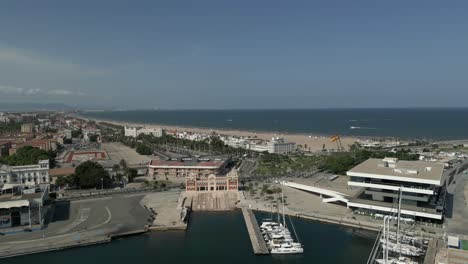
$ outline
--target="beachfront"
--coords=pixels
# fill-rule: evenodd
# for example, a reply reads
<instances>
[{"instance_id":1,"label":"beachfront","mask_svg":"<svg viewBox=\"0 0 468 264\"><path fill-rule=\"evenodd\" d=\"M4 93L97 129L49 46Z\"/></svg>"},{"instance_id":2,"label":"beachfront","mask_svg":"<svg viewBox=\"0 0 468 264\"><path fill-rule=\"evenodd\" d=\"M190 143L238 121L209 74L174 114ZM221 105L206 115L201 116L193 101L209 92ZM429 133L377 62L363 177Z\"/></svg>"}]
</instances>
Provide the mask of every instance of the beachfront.
<instances>
[{"instance_id":1,"label":"beachfront","mask_svg":"<svg viewBox=\"0 0 468 264\"><path fill-rule=\"evenodd\" d=\"M214 129L198 127L175 126L171 125L141 123L133 122L127 122L94 118L86 117L79 117L100 122L107 122L115 125L136 127L145 127L149 129L164 129L167 131L173 131L195 133L209 135L215 133L219 135L223 135L237 137L245 137L256 138L264 140L270 140L277 137L282 138L289 142L293 142L304 149L313 152L321 151L324 149L337 149L337 143L330 140L331 135L324 135L302 134L278 132L256 131L235 130L229 129ZM344 148L347 149L353 144L364 139L362 138L345 136L341 136L341 142Z\"/></svg>"}]
</instances>

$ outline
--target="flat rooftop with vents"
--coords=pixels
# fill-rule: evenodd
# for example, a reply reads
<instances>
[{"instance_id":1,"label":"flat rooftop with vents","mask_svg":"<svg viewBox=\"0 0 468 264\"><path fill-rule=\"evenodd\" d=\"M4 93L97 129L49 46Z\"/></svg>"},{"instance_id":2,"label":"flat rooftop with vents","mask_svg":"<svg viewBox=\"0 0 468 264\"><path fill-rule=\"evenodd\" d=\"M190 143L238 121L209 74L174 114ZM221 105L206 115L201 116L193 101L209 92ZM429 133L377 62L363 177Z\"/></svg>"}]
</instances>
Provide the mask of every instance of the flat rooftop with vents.
<instances>
[{"instance_id":1,"label":"flat rooftop with vents","mask_svg":"<svg viewBox=\"0 0 468 264\"><path fill-rule=\"evenodd\" d=\"M405 161L394 158L386 158L384 159L369 159L358 165L347 172L348 176L372 178L408 182L430 184L440 186L444 169L444 164L440 163L419 161Z\"/></svg>"}]
</instances>

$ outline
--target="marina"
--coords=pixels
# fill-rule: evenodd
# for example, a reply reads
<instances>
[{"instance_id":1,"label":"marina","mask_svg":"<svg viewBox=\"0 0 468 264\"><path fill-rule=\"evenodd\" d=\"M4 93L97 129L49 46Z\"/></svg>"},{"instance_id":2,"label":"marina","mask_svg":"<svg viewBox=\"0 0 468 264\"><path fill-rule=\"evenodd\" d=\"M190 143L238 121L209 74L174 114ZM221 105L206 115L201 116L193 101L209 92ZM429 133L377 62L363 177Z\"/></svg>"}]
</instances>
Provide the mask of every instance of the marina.
<instances>
[{"instance_id":1,"label":"marina","mask_svg":"<svg viewBox=\"0 0 468 264\"><path fill-rule=\"evenodd\" d=\"M301 242L307 245L307 249L303 254L287 255L255 255L252 250L252 245L246 228L241 210L227 212L196 212L192 213L188 230L182 231L150 232L142 235L118 239L115 239L110 243L88 247L18 257L11 259L16 264L25 264L35 260L44 263L53 263L65 260L68 264L91 263L97 263L101 261L107 263L174 263L176 259L180 263L187 262L213 264L218 263L220 259L224 259L228 263L260 264L275 263L284 263L301 264L310 263L333 264L337 263L358 264L365 263L375 236L374 232L356 232L349 228L343 228L336 225L326 224L293 218L297 232L301 234ZM268 218L270 214L254 212L257 220ZM329 254L329 245L334 245L336 254Z\"/></svg>"},{"instance_id":2,"label":"marina","mask_svg":"<svg viewBox=\"0 0 468 264\"><path fill-rule=\"evenodd\" d=\"M244 208L241 209L246 225L248 231L249 237L251 241L254 253L254 254L259 255L265 255L269 254L269 251L261 233L256 219L252 211L253 210L248 209L244 207Z\"/></svg>"}]
</instances>

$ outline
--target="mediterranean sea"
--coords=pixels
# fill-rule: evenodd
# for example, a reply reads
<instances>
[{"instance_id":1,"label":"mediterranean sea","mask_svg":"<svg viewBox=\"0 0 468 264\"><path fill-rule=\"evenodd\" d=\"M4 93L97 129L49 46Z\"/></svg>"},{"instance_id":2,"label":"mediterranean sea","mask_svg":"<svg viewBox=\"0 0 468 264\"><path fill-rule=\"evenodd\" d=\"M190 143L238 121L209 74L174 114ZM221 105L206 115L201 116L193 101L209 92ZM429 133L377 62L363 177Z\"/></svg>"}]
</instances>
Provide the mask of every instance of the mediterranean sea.
<instances>
[{"instance_id":1,"label":"mediterranean sea","mask_svg":"<svg viewBox=\"0 0 468 264\"><path fill-rule=\"evenodd\" d=\"M395 137L405 139L423 138L430 139L468 139L468 108L405 108L403 109L308 109L286 110L150 110L118 111L84 112L82 115L92 118L129 122L178 126L257 131L285 132L318 135L328 135L339 134L344 136L385 137Z\"/></svg>"}]
</instances>

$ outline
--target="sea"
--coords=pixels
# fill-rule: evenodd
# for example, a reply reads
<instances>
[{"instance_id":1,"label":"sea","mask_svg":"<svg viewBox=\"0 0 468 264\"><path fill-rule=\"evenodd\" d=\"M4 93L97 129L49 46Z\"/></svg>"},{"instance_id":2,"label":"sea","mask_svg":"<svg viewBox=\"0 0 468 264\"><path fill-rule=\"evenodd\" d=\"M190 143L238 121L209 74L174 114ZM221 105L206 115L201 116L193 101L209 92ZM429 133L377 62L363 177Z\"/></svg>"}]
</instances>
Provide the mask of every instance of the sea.
<instances>
[{"instance_id":1,"label":"sea","mask_svg":"<svg viewBox=\"0 0 468 264\"><path fill-rule=\"evenodd\" d=\"M277 255L257 256L253 254L251 243L248 234L241 212L237 210L230 212L202 213L193 213L187 231L152 232L144 235L122 238L107 244L19 257L1 260L0 263L25 264L35 263L44 264L65 263L69 264L136 263L170 263L183 264L192 263L215 264L223 263L248 264L284 263L299 264L305 263L330 264L361 264L366 262L374 242L376 234L372 232L360 231L329 224L294 218L286 219L292 231L292 222L300 241L304 246L304 254L296 255ZM255 216L260 220L271 216L264 213L259 213Z\"/></svg>"},{"instance_id":2,"label":"sea","mask_svg":"<svg viewBox=\"0 0 468 264\"><path fill-rule=\"evenodd\" d=\"M220 129L230 129L254 131L263 131L287 133L297 133L315 135L335 135L369 137L391 137L403 139L435 139L439 140L468 139L468 108L409 108L387 109L379 108L377 109L301 109L279 110L144 110L122 111L103 111L85 112L81 114L88 117L109 120L153 124Z\"/></svg>"}]
</instances>

